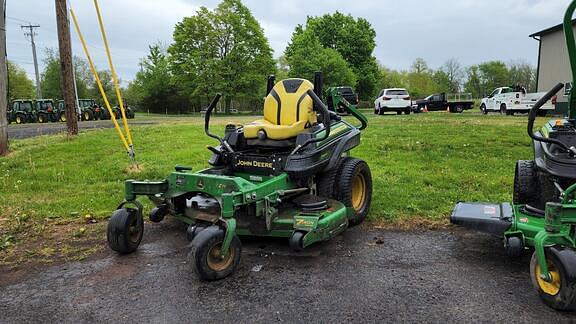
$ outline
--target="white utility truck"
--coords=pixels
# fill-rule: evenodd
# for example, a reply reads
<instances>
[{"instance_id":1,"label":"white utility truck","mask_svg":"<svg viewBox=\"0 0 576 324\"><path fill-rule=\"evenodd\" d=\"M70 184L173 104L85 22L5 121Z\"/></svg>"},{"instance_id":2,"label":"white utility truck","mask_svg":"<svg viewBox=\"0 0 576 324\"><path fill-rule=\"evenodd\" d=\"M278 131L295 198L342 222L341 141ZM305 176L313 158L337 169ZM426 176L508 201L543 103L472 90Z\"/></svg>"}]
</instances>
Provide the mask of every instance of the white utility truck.
<instances>
[{"instance_id":1,"label":"white utility truck","mask_svg":"<svg viewBox=\"0 0 576 324\"><path fill-rule=\"evenodd\" d=\"M512 115L517 112L520 113L528 113L532 107L546 92L532 93L527 93L525 87L498 87L487 97L482 99L481 102L480 109L483 114L487 114L489 112L499 112L508 115ZM553 98L542 106L539 111L539 115L545 116L548 111L552 111L555 109L556 97L555 95Z\"/></svg>"}]
</instances>

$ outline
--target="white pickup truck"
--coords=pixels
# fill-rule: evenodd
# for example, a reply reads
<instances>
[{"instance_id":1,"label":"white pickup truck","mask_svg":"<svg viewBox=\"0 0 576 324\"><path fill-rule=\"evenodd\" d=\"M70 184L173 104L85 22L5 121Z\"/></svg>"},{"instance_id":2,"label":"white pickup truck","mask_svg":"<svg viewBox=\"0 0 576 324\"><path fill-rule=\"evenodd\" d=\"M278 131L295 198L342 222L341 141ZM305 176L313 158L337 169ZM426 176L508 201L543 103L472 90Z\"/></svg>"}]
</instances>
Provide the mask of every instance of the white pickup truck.
<instances>
[{"instance_id":1,"label":"white pickup truck","mask_svg":"<svg viewBox=\"0 0 576 324\"><path fill-rule=\"evenodd\" d=\"M482 99L481 102L480 109L483 114L486 114L491 111L508 115L512 115L517 112L527 113L532 107L546 92L532 93L527 93L524 87L498 87L487 97ZM546 103L540 108L539 113L541 116L545 116L548 111L553 111L555 108L556 96Z\"/></svg>"}]
</instances>

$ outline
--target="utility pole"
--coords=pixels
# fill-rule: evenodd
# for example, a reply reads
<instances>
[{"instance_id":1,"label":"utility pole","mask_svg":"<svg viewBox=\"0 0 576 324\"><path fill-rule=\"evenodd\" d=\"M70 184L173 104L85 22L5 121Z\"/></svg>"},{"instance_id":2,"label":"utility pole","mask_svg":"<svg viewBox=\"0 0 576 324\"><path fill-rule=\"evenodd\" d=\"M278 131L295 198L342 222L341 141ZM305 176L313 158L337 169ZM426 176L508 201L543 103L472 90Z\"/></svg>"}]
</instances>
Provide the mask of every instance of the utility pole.
<instances>
[{"instance_id":1,"label":"utility pole","mask_svg":"<svg viewBox=\"0 0 576 324\"><path fill-rule=\"evenodd\" d=\"M65 107L66 107L67 132L69 136L78 134L78 125L75 101L76 96L74 84L74 75L72 57L70 27L68 16L68 12L66 0L55 0L55 4L57 21L57 26L59 47L61 74L61 85Z\"/></svg>"},{"instance_id":2,"label":"utility pole","mask_svg":"<svg viewBox=\"0 0 576 324\"><path fill-rule=\"evenodd\" d=\"M5 20L6 0L0 0L1 9L0 18L0 156L4 156L8 154L8 150L7 117L6 113L8 104L7 99L7 73L6 50L6 39Z\"/></svg>"},{"instance_id":3,"label":"utility pole","mask_svg":"<svg viewBox=\"0 0 576 324\"><path fill-rule=\"evenodd\" d=\"M30 37L30 38L32 49L34 66L35 70L36 87L36 91L37 97L38 99L42 98L42 94L41 90L39 73L38 66L36 50L36 46L35 43L34 38L37 34L35 33L34 28L38 28L41 26L37 25L33 25L29 24L30 25L21 25L21 28L24 30L28 29L28 31L24 33L25 35Z\"/></svg>"}]
</instances>

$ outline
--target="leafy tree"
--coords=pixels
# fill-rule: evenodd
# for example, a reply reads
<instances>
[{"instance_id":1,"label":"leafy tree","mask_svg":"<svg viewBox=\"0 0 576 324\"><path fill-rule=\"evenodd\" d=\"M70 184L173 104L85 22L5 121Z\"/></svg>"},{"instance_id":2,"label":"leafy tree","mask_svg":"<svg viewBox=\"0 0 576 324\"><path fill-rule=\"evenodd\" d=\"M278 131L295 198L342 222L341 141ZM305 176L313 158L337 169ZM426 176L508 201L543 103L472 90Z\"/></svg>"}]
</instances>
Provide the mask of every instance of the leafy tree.
<instances>
[{"instance_id":1,"label":"leafy tree","mask_svg":"<svg viewBox=\"0 0 576 324\"><path fill-rule=\"evenodd\" d=\"M213 12L202 6L194 16L184 18L182 22L176 25L173 36L175 42L168 48L172 70L177 81L189 89L191 96L210 96L218 92L225 94L226 112L230 110L232 96L242 96L250 98L257 98L261 97L267 75L274 72L275 67L271 49L261 27L248 8L243 5L240 0L223 0Z\"/></svg>"},{"instance_id":2,"label":"leafy tree","mask_svg":"<svg viewBox=\"0 0 576 324\"><path fill-rule=\"evenodd\" d=\"M389 69L384 66L379 66L379 80L377 84L378 91L382 90L381 89L398 87L403 88L407 88L407 73Z\"/></svg>"},{"instance_id":3,"label":"leafy tree","mask_svg":"<svg viewBox=\"0 0 576 324\"><path fill-rule=\"evenodd\" d=\"M111 72L108 70L101 70L97 72L103 89L111 106L117 106L118 104L115 91ZM90 85L87 93L90 98L97 98L97 100L103 104L105 104L98 86L94 79ZM119 79L119 84L121 81Z\"/></svg>"},{"instance_id":4,"label":"leafy tree","mask_svg":"<svg viewBox=\"0 0 576 324\"><path fill-rule=\"evenodd\" d=\"M421 58L416 58L411 66L410 71L407 75L407 86L412 96L417 98L426 96L434 92L435 92L436 88L434 83L432 71L429 68L425 60Z\"/></svg>"},{"instance_id":5,"label":"leafy tree","mask_svg":"<svg viewBox=\"0 0 576 324\"><path fill-rule=\"evenodd\" d=\"M85 98L89 97L89 86L94 83L94 79L89 67L87 61L76 56L74 56L73 59L75 79L76 81L77 94L78 98Z\"/></svg>"},{"instance_id":6,"label":"leafy tree","mask_svg":"<svg viewBox=\"0 0 576 324\"><path fill-rule=\"evenodd\" d=\"M423 58L416 58L412 64L410 68L410 72L418 74L422 74L430 71L426 62Z\"/></svg>"},{"instance_id":7,"label":"leafy tree","mask_svg":"<svg viewBox=\"0 0 576 324\"><path fill-rule=\"evenodd\" d=\"M331 15L327 14L320 17L308 17L305 27L299 24L296 28L291 42L286 49L285 53L287 57L292 56L292 51L297 50L293 47L300 45L295 44L294 40L302 33L310 34L317 38L321 45L325 48L336 50L349 65L352 70L356 75L357 83L353 84L339 84L342 85L355 85L360 97L364 99L371 98L375 93L379 75L378 66L376 61L372 54L376 44L375 39L376 34L370 23L364 18L355 18L350 15L344 15L338 11ZM328 71L323 70L324 74Z\"/></svg>"},{"instance_id":8,"label":"leafy tree","mask_svg":"<svg viewBox=\"0 0 576 324\"><path fill-rule=\"evenodd\" d=\"M9 100L12 100L22 98L35 98L35 88L32 81L27 76L25 71L21 67L14 63L10 61L7 62L8 78L8 92Z\"/></svg>"},{"instance_id":9,"label":"leafy tree","mask_svg":"<svg viewBox=\"0 0 576 324\"><path fill-rule=\"evenodd\" d=\"M276 71L277 69L276 76L275 76L277 80L280 80L285 79L289 77L289 73L290 67L287 59L285 55L281 55L276 61Z\"/></svg>"},{"instance_id":10,"label":"leafy tree","mask_svg":"<svg viewBox=\"0 0 576 324\"><path fill-rule=\"evenodd\" d=\"M129 84L127 94L126 100L144 110L154 112L162 112L167 111L177 112L179 105L182 101L178 93L178 88L174 82L170 70L166 50L158 43L153 45L149 46L149 54L140 63L141 69L136 75L136 79Z\"/></svg>"},{"instance_id":11,"label":"leafy tree","mask_svg":"<svg viewBox=\"0 0 576 324\"><path fill-rule=\"evenodd\" d=\"M496 87L509 86L515 84L525 85L530 92L535 86L534 69L528 64L520 62L511 64L509 69L502 61L490 61L468 67L467 72L467 80L464 85L465 91L472 93L474 97L478 98L486 95Z\"/></svg>"},{"instance_id":12,"label":"leafy tree","mask_svg":"<svg viewBox=\"0 0 576 324\"><path fill-rule=\"evenodd\" d=\"M509 72L506 66L503 62L499 61L491 61L489 62L482 63L478 65L478 67L480 72L481 78L485 91L490 91L497 87L506 86L510 84Z\"/></svg>"},{"instance_id":13,"label":"leafy tree","mask_svg":"<svg viewBox=\"0 0 576 324\"><path fill-rule=\"evenodd\" d=\"M53 49L46 49L45 54L44 62L45 66L43 71L41 74L40 83L43 97L46 98L61 99L62 95L60 77L60 62L59 57Z\"/></svg>"},{"instance_id":14,"label":"leafy tree","mask_svg":"<svg viewBox=\"0 0 576 324\"><path fill-rule=\"evenodd\" d=\"M526 87L527 91L532 92L536 91L536 70L533 66L528 63L524 61L517 61L509 63L509 73L510 83L513 85L520 85Z\"/></svg>"},{"instance_id":15,"label":"leafy tree","mask_svg":"<svg viewBox=\"0 0 576 324\"><path fill-rule=\"evenodd\" d=\"M449 74L442 70L436 70L432 76L432 80L434 84L434 91L432 92L439 93L443 92L448 93L455 93L459 90L455 88L454 81L451 79Z\"/></svg>"},{"instance_id":16,"label":"leafy tree","mask_svg":"<svg viewBox=\"0 0 576 324\"><path fill-rule=\"evenodd\" d=\"M477 65L473 65L468 67L466 71L467 76L467 80L464 85L465 92L471 93L473 98L481 98L486 91L484 88L481 78L479 68Z\"/></svg>"},{"instance_id":17,"label":"leafy tree","mask_svg":"<svg viewBox=\"0 0 576 324\"><path fill-rule=\"evenodd\" d=\"M448 91L454 93L459 92L462 80L464 73L460 64L455 58L451 58L444 63L440 70L445 73L449 81L450 87Z\"/></svg>"},{"instance_id":18,"label":"leafy tree","mask_svg":"<svg viewBox=\"0 0 576 324\"><path fill-rule=\"evenodd\" d=\"M286 52L286 60L289 66L289 76L311 79L315 71L323 71L324 85L328 86L349 85L356 85L356 76L348 64L336 50L331 48L324 48L317 38L310 33L304 32L294 32L289 51Z\"/></svg>"},{"instance_id":19,"label":"leafy tree","mask_svg":"<svg viewBox=\"0 0 576 324\"><path fill-rule=\"evenodd\" d=\"M42 73L40 82L44 98L49 98L57 100L62 98L60 67L60 62L59 55L52 49L46 49L44 61L45 66ZM89 68L88 63L83 59L75 56L73 57L74 67L74 71L78 98L95 97L100 97L98 90L95 86L95 82L92 73Z\"/></svg>"}]
</instances>

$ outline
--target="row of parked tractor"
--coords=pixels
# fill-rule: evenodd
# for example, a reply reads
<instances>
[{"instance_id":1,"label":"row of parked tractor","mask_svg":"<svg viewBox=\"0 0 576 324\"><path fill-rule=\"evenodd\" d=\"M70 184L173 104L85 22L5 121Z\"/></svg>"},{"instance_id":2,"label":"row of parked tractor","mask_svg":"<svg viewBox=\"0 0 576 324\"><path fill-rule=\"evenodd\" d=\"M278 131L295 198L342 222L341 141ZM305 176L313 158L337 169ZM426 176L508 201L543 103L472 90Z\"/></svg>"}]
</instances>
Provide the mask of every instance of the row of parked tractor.
<instances>
[{"instance_id":1,"label":"row of parked tractor","mask_svg":"<svg viewBox=\"0 0 576 324\"><path fill-rule=\"evenodd\" d=\"M59 100L55 103L52 99L20 99L12 101L7 111L7 118L9 123L23 124L24 123L33 123L62 122L66 122L66 107L63 100ZM76 115L78 119L83 121L100 120L108 120L112 117L106 108L102 107L93 99L78 99L79 108ZM135 117L135 111L131 108L125 105L126 116L129 120ZM111 110L117 120L123 117L119 107L116 106Z\"/></svg>"}]
</instances>

